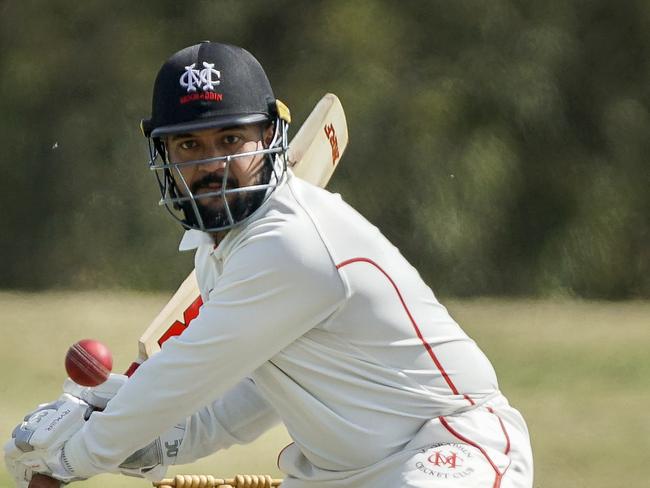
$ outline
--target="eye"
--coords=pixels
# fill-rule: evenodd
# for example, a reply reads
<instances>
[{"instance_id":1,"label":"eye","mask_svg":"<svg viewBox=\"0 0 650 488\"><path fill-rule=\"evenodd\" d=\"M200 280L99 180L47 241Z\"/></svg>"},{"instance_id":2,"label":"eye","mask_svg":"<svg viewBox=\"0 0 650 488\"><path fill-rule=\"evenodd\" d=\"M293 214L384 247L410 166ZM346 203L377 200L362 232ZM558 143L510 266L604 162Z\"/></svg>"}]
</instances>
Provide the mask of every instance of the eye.
<instances>
[{"instance_id":1,"label":"eye","mask_svg":"<svg viewBox=\"0 0 650 488\"><path fill-rule=\"evenodd\" d=\"M237 144L243 139L238 135L232 134L228 134L223 136L223 143L227 145L232 145Z\"/></svg>"},{"instance_id":2,"label":"eye","mask_svg":"<svg viewBox=\"0 0 650 488\"><path fill-rule=\"evenodd\" d=\"M184 140L179 143L179 147L185 150L190 150L195 148L199 145L198 144L195 140L188 139L190 140Z\"/></svg>"}]
</instances>

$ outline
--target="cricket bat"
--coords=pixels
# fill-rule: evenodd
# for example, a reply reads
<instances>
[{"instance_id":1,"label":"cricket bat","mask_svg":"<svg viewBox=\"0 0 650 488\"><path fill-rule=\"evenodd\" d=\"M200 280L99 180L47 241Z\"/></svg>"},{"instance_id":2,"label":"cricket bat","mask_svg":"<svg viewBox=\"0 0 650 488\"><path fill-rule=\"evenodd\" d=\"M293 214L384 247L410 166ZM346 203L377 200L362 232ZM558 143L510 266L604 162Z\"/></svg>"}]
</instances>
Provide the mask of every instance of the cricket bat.
<instances>
[{"instance_id":1,"label":"cricket bat","mask_svg":"<svg viewBox=\"0 0 650 488\"><path fill-rule=\"evenodd\" d=\"M291 141L288 150L288 163L295 175L315 185L325 187L334 172L348 143L348 132L344 110L337 96L328 92L317 104ZM183 282L167 304L163 308L140 337L138 344L138 356L125 373L130 376L142 362L160 350L163 343L170 338L181 334L198 314L202 301L194 269Z\"/></svg>"},{"instance_id":2,"label":"cricket bat","mask_svg":"<svg viewBox=\"0 0 650 488\"><path fill-rule=\"evenodd\" d=\"M288 165L297 176L315 185L325 187L337 166L348 142L348 131L344 110L337 96L328 92L319 101L291 141L288 150ZM181 334L198 314L202 301L196 278L194 269L183 282L168 302L150 324L138 340L138 356L125 373L130 377L141 363L160 350L163 343L170 338ZM60 488L60 481L41 474L35 474L29 484L29 488Z\"/></svg>"}]
</instances>

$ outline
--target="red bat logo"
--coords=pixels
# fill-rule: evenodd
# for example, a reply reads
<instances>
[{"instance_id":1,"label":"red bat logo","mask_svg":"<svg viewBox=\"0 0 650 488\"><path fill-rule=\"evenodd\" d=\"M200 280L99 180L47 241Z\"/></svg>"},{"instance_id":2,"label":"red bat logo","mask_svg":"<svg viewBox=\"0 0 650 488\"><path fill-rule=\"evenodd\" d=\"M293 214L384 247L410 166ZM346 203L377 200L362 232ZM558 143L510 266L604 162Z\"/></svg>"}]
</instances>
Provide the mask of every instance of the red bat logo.
<instances>
[{"instance_id":1,"label":"red bat logo","mask_svg":"<svg viewBox=\"0 0 650 488\"><path fill-rule=\"evenodd\" d=\"M329 124L324 127L324 132L330 143L332 151L332 164L335 165L337 161L340 157L340 154L338 145L338 141L335 130L333 124Z\"/></svg>"},{"instance_id":2,"label":"red bat logo","mask_svg":"<svg viewBox=\"0 0 650 488\"><path fill-rule=\"evenodd\" d=\"M184 323L176 320L162 336L158 339L158 343L162 348L162 344L170 338L181 334L189 325L192 320L198 316L200 307L203 303L200 295L183 313Z\"/></svg>"}]
</instances>

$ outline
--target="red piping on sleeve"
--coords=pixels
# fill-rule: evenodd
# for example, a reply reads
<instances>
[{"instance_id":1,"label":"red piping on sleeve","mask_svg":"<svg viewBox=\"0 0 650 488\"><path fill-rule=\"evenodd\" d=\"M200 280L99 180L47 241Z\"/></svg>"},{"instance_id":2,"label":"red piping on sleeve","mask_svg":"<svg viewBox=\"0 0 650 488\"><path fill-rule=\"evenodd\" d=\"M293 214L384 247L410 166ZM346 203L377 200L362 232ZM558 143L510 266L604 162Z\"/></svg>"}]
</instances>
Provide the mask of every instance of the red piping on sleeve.
<instances>
[{"instance_id":1,"label":"red piping on sleeve","mask_svg":"<svg viewBox=\"0 0 650 488\"><path fill-rule=\"evenodd\" d=\"M454 436L463 442L467 444L472 446L480 451L489 463L495 472L495 481L492 488L499 488L501 483L502 478L504 473L501 473L495 463L491 459L483 447L482 447L475 442L465 437L453 429L449 424L444 417L440 416L439 419L443 426Z\"/></svg>"},{"instance_id":2,"label":"red piping on sleeve","mask_svg":"<svg viewBox=\"0 0 650 488\"><path fill-rule=\"evenodd\" d=\"M504 424L502 420L494 411L492 407L488 407L487 410L491 413L496 416L500 424L502 430L504 434L506 441L506 446L504 452L505 456L506 454L507 456L510 451L511 446L510 439Z\"/></svg>"},{"instance_id":3,"label":"red piping on sleeve","mask_svg":"<svg viewBox=\"0 0 650 488\"><path fill-rule=\"evenodd\" d=\"M387 272L382 269L377 263L368 258L357 257L342 262L337 265L337 269L340 269L348 265L355 263L366 263L372 265L384 275L393 287L417 335L431 358L443 377L453 394L458 395L458 390L439 361L431 347L431 346L424 338L420 330L402 296L399 289L396 284ZM465 398L473 404L473 403L469 397Z\"/></svg>"},{"instance_id":4,"label":"red piping on sleeve","mask_svg":"<svg viewBox=\"0 0 650 488\"><path fill-rule=\"evenodd\" d=\"M470 395L464 394L463 396L470 404L471 405L475 405L475 402L471 399L472 398L468 396Z\"/></svg>"}]
</instances>

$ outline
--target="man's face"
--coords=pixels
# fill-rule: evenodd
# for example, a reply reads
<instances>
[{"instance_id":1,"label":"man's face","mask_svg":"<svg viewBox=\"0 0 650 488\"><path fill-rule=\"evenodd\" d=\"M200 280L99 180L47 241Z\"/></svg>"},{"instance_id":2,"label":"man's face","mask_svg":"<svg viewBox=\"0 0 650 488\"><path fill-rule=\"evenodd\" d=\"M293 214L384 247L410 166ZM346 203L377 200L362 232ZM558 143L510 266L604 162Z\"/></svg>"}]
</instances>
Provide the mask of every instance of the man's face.
<instances>
[{"instance_id":1,"label":"man's face","mask_svg":"<svg viewBox=\"0 0 650 488\"><path fill-rule=\"evenodd\" d=\"M273 134L272 126L265 128L259 125L245 125L236 127L208 129L167 136L165 141L170 163L183 163L257 151L268 147ZM233 158L229 163L223 160L199 164L190 164L177 166L179 172L173 174L177 187L183 196L189 195L188 188L195 197L206 193L219 192L222 188L226 165L228 164L228 174L225 189L229 190L263 183L262 179L265 162L265 156L261 154ZM196 202L200 213L206 227L217 227L228 224L224 201L221 195L198 198ZM236 221L247 214L253 205L255 198L261 192L247 192L243 193L231 193L226 196L229 208ZM191 205L188 201L186 211L192 212Z\"/></svg>"}]
</instances>

